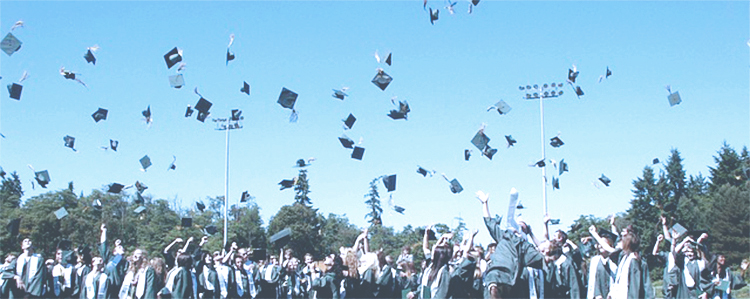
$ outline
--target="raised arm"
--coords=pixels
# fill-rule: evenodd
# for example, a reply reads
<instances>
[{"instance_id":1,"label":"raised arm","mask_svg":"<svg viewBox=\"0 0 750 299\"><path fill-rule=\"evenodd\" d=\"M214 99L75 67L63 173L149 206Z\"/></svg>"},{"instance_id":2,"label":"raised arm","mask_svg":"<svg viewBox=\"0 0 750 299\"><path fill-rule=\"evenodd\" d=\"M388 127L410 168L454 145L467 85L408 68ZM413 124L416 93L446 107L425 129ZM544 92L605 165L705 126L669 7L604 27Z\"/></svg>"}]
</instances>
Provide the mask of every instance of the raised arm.
<instances>
[{"instance_id":1,"label":"raised arm","mask_svg":"<svg viewBox=\"0 0 750 299\"><path fill-rule=\"evenodd\" d=\"M616 251L616 249L611 246L599 235L595 226L591 225L589 228L589 231L591 235L603 249L611 253Z\"/></svg>"},{"instance_id":2,"label":"raised arm","mask_svg":"<svg viewBox=\"0 0 750 299\"><path fill-rule=\"evenodd\" d=\"M532 228L526 223L522 221L518 223L520 224L521 229L526 235L530 236L534 243L537 248L539 247L541 243L538 239L533 233Z\"/></svg>"},{"instance_id":3,"label":"raised arm","mask_svg":"<svg viewBox=\"0 0 750 299\"><path fill-rule=\"evenodd\" d=\"M182 249L183 250L181 251L186 253L190 244L193 240L193 237L189 237L187 241Z\"/></svg>"},{"instance_id":4,"label":"raised arm","mask_svg":"<svg viewBox=\"0 0 750 299\"><path fill-rule=\"evenodd\" d=\"M610 230L615 234L619 236L620 235L618 230L615 224L616 217L615 215L611 215L610 220Z\"/></svg>"},{"instance_id":5,"label":"raised arm","mask_svg":"<svg viewBox=\"0 0 750 299\"><path fill-rule=\"evenodd\" d=\"M470 256L469 252L473 249L474 239L479 230L475 229L474 229L472 233L465 241L462 245L462 248L463 254L465 258L469 258Z\"/></svg>"},{"instance_id":6,"label":"raised arm","mask_svg":"<svg viewBox=\"0 0 750 299\"><path fill-rule=\"evenodd\" d=\"M226 253L222 260L222 264L228 264L231 259L233 258L234 253L238 248L238 244L237 246L236 242L233 242L230 248L230 251Z\"/></svg>"},{"instance_id":7,"label":"raised arm","mask_svg":"<svg viewBox=\"0 0 750 299\"><path fill-rule=\"evenodd\" d=\"M425 257L429 256L431 254L429 246L429 231L432 230L433 225L430 225L425 228L423 239L422 247Z\"/></svg>"},{"instance_id":8,"label":"raised arm","mask_svg":"<svg viewBox=\"0 0 750 299\"><path fill-rule=\"evenodd\" d=\"M491 218L488 204L489 198L489 194L480 190L475 193L475 194L477 198L480 202L482 204L483 216L485 218Z\"/></svg>"},{"instance_id":9,"label":"raised arm","mask_svg":"<svg viewBox=\"0 0 750 299\"><path fill-rule=\"evenodd\" d=\"M363 238L362 240L365 253L369 253L370 251L368 234L369 230L366 228L363 233Z\"/></svg>"},{"instance_id":10,"label":"raised arm","mask_svg":"<svg viewBox=\"0 0 750 299\"><path fill-rule=\"evenodd\" d=\"M675 242L672 239L671 232L670 234L669 229L667 226L667 220L666 216L662 215L661 216L661 221L663 233L663 238L671 242Z\"/></svg>"},{"instance_id":11,"label":"raised arm","mask_svg":"<svg viewBox=\"0 0 750 299\"><path fill-rule=\"evenodd\" d=\"M664 235L661 234L657 236L657 239L652 250L652 255L656 256L658 253L660 244L664 238Z\"/></svg>"},{"instance_id":12,"label":"raised arm","mask_svg":"<svg viewBox=\"0 0 750 299\"><path fill-rule=\"evenodd\" d=\"M178 243L182 243L183 241L183 239L179 238L177 238L174 240L168 245L164 248L163 253L168 254L171 249L174 245Z\"/></svg>"},{"instance_id":13,"label":"raised arm","mask_svg":"<svg viewBox=\"0 0 750 299\"><path fill-rule=\"evenodd\" d=\"M684 238L683 241L678 244L675 248L673 252L681 252L683 247L689 242L694 241L690 236L688 236Z\"/></svg>"}]
</instances>

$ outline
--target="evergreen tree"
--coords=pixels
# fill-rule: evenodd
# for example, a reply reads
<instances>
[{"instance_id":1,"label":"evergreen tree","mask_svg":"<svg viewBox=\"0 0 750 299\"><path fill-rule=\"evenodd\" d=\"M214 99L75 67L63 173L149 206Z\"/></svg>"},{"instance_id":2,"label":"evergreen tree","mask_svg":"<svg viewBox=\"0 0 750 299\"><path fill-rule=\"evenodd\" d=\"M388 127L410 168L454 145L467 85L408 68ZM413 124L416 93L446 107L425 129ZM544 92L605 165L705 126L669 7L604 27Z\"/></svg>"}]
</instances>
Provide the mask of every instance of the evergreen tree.
<instances>
[{"instance_id":1,"label":"evergreen tree","mask_svg":"<svg viewBox=\"0 0 750 299\"><path fill-rule=\"evenodd\" d=\"M267 231L267 238L286 228L290 228L292 232L290 240L286 247L293 249L296 256L301 256L307 253L312 253L314 257L319 258L324 254L323 250L324 246L321 241L323 240L321 230L323 226L324 218L316 212L317 210L303 204L295 203L296 204L281 207L277 214L272 217L269 223ZM275 245L270 243L269 254L279 254L280 247L272 247Z\"/></svg>"},{"instance_id":2,"label":"evergreen tree","mask_svg":"<svg viewBox=\"0 0 750 299\"><path fill-rule=\"evenodd\" d=\"M737 264L744 258L750 254L750 182L746 182L741 186L733 186L729 184L725 184L711 193L713 206L707 210L711 220L711 225L709 235L709 240L713 245L713 251L723 253L727 258L729 264Z\"/></svg>"},{"instance_id":3,"label":"evergreen tree","mask_svg":"<svg viewBox=\"0 0 750 299\"><path fill-rule=\"evenodd\" d=\"M295 192L295 196L294 198L297 203L308 205L312 205L311 200L308 195L311 191L309 189L309 184L307 176L307 169L300 169L299 173L298 178L294 187Z\"/></svg>"},{"instance_id":4,"label":"evergreen tree","mask_svg":"<svg viewBox=\"0 0 750 299\"><path fill-rule=\"evenodd\" d=\"M382 225L382 221L381 216L383 211L380 202L380 198L378 190L377 185L379 181L382 177L377 177L370 182L370 188L368 193L364 197L368 200L364 201L370 210L370 212L364 218L369 218L368 222L373 226L377 226Z\"/></svg>"},{"instance_id":5,"label":"evergreen tree","mask_svg":"<svg viewBox=\"0 0 750 299\"><path fill-rule=\"evenodd\" d=\"M322 237L323 253L337 253L341 247L351 247L353 243L361 232L361 230L349 222L345 215L341 216L331 213L330 213L324 222L322 230Z\"/></svg>"},{"instance_id":6,"label":"evergreen tree","mask_svg":"<svg viewBox=\"0 0 750 299\"><path fill-rule=\"evenodd\" d=\"M733 186L739 186L748 179L743 177L743 166L747 168L747 148L743 148L743 156L738 155L725 141L721 148L718 152L718 156L714 156L714 160L716 163L716 167L709 167L711 183L708 188L712 191L716 191L720 187L726 184Z\"/></svg>"},{"instance_id":7,"label":"evergreen tree","mask_svg":"<svg viewBox=\"0 0 750 299\"><path fill-rule=\"evenodd\" d=\"M659 191L666 190L664 183L667 179L659 179L661 185L657 185L653 170L649 167L645 167L643 173L643 177L636 179L633 183L635 189L633 191L634 197L631 201L631 206L627 212L626 218L630 223L641 231L641 238L642 250L648 247L646 244L652 244L658 234L661 230L660 226L659 207L654 205L659 205L664 202Z\"/></svg>"}]
</instances>

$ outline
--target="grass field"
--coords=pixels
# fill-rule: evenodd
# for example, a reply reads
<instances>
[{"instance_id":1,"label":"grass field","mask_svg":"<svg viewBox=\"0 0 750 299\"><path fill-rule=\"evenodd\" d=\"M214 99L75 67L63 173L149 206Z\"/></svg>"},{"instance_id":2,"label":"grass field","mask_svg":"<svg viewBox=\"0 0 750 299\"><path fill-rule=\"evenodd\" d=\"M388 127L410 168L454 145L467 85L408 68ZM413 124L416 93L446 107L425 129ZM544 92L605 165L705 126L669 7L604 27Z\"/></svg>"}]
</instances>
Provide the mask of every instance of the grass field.
<instances>
[{"instance_id":1,"label":"grass field","mask_svg":"<svg viewBox=\"0 0 750 299\"><path fill-rule=\"evenodd\" d=\"M733 299L750 299L750 287L746 286L741 289L732 291ZM656 298L660 298L659 299L663 298L662 288L663 284L663 280L659 280L657 281L653 281L653 286L655 289ZM713 298L708 298L711 299Z\"/></svg>"}]
</instances>

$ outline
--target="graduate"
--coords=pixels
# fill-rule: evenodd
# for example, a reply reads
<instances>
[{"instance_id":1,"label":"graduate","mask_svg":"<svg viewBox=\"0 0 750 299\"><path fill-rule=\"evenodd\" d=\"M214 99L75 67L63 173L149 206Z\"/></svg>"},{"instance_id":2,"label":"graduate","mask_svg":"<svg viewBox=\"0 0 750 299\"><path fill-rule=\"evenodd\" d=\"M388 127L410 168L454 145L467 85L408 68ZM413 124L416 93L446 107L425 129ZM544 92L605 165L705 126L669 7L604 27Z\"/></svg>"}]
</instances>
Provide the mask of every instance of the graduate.
<instances>
[{"instance_id":1,"label":"graduate","mask_svg":"<svg viewBox=\"0 0 750 299\"><path fill-rule=\"evenodd\" d=\"M23 252L18 258L16 264L16 278L17 286L25 292L25 297L36 298L46 296L46 292L48 288L47 269L43 258L40 254L36 253L32 241L27 238L22 241L21 248Z\"/></svg>"},{"instance_id":2,"label":"graduate","mask_svg":"<svg viewBox=\"0 0 750 299\"><path fill-rule=\"evenodd\" d=\"M108 278L106 273L104 273L104 260L100 257L94 257L92 260L92 265L91 272L84 277L79 299L106 299L111 282Z\"/></svg>"},{"instance_id":3,"label":"graduate","mask_svg":"<svg viewBox=\"0 0 750 299\"><path fill-rule=\"evenodd\" d=\"M155 282L156 278L154 269L150 267L150 264L146 252L141 249L135 249L129 259L129 266L118 295L119 299L156 299L156 293L159 289L155 288Z\"/></svg>"},{"instance_id":4,"label":"graduate","mask_svg":"<svg viewBox=\"0 0 750 299\"><path fill-rule=\"evenodd\" d=\"M203 247L208 240L208 236L203 236L195 250L194 255L193 253L194 259L197 255L195 270L198 280L199 289L198 290L203 299L221 299L221 292L218 274L214 266L214 258L211 253L203 250Z\"/></svg>"},{"instance_id":5,"label":"graduate","mask_svg":"<svg viewBox=\"0 0 750 299\"><path fill-rule=\"evenodd\" d=\"M259 275L260 289L258 294L258 298L262 298L269 299L269 298L278 299L278 288L281 277L281 268L278 262L278 258L274 255L271 255L268 259L267 263L261 268L258 274Z\"/></svg>"},{"instance_id":6,"label":"graduate","mask_svg":"<svg viewBox=\"0 0 750 299\"><path fill-rule=\"evenodd\" d=\"M18 291L15 278L16 266L17 257L13 254L8 254L5 258L3 263L0 267L0 298L15 298L15 296Z\"/></svg>"},{"instance_id":7,"label":"graduate","mask_svg":"<svg viewBox=\"0 0 750 299\"><path fill-rule=\"evenodd\" d=\"M682 274L680 285L677 289L677 298L697 298L705 293L707 289L711 284L710 280L707 281L702 278L702 272L707 268L708 261L703 253L706 250L700 250L702 241L709 236L702 234L696 241L689 235L684 238L682 242L675 247L676 257L676 265L679 267Z\"/></svg>"},{"instance_id":8,"label":"graduate","mask_svg":"<svg viewBox=\"0 0 750 299\"><path fill-rule=\"evenodd\" d=\"M166 286L170 291L173 299L197 299L197 279L191 271L193 263L191 255L184 253L180 253L177 257L177 267L170 277L168 277L167 286Z\"/></svg>"},{"instance_id":9,"label":"graduate","mask_svg":"<svg viewBox=\"0 0 750 299\"><path fill-rule=\"evenodd\" d=\"M324 262L325 269L323 269L322 273L319 277L315 278L311 285L316 292L317 299L340 299L340 290L341 282L343 279L343 261L339 255L332 254L327 256Z\"/></svg>"},{"instance_id":10,"label":"graduate","mask_svg":"<svg viewBox=\"0 0 750 299\"><path fill-rule=\"evenodd\" d=\"M304 256L304 265L300 269L300 283L301 287L306 295L306 298L310 299L314 299L314 291L312 288L313 275L315 271L314 262L313 257L311 253L306 253ZM349 261L348 256L352 254L353 260L357 260L352 250L346 250L347 258L346 260ZM347 272L356 274L358 279L358 274L356 270L356 266L354 266L354 272ZM351 268L348 269L351 271ZM348 288L347 291L348 294Z\"/></svg>"},{"instance_id":11,"label":"graduate","mask_svg":"<svg viewBox=\"0 0 750 299\"><path fill-rule=\"evenodd\" d=\"M394 293L396 281L395 280L395 271L390 265L387 261L385 255L381 249L376 253L378 265L374 273L375 280L373 292L374 298L396 298Z\"/></svg>"},{"instance_id":12,"label":"graduate","mask_svg":"<svg viewBox=\"0 0 750 299\"><path fill-rule=\"evenodd\" d=\"M720 253L716 255L715 266L713 266L711 272L712 284L707 292L709 294L708 299L732 299L732 290L737 290L742 288L747 285L744 281L749 262L746 259L741 265L741 270L740 275L737 275L732 272L729 266L726 262L726 257Z\"/></svg>"},{"instance_id":13,"label":"graduate","mask_svg":"<svg viewBox=\"0 0 750 299\"><path fill-rule=\"evenodd\" d=\"M84 278L91 272L91 268L92 258L90 248L87 246L79 246L76 251L77 255L77 262L75 266L76 278L76 282L72 296L72 298L79 298L83 287Z\"/></svg>"},{"instance_id":14,"label":"graduate","mask_svg":"<svg viewBox=\"0 0 750 299\"><path fill-rule=\"evenodd\" d=\"M659 235L651 253L664 267L663 276L663 287L662 291L665 299L670 299L677 298L677 292L681 282L682 273L676 262L676 241L672 236L667 226L667 220L663 214L661 217L661 221L664 233ZM662 241L666 240L670 243L668 251L659 251L659 247Z\"/></svg>"},{"instance_id":15,"label":"graduate","mask_svg":"<svg viewBox=\"0 0 750 299\"><path fill-rule=\"evenodd\" d=\"M241 254L237 254L234 256L232 270L234 273L234 281L235 289L233 293L236 295L236 298L252 298L250 294L250 280L252 279L244 269L245 259Z\"/></svg>"},{"instance_id":16,"label":"graduate","mask_svg":"<svg viewBox=\"0 0 750 299\"><path fill-rule=\"evenodd\" d=\"M52 274L52 292L56 298L69 298L73 297L74 290L76 289L76 284L78 280L76 276L77 274L75 268L72 264L74 256L73 251L61 248L58 248L55 257L55 264L51 272Z\"/></svg>"},{"instance_id":17,"label":"graduate","mask_svg":"<svg viewBox=\"0 0 750 299\"><path fill-rule=\"evenodd\" d=\"M165 287L166 283L167 268L166 263L164 259L159 257L155 257L157 258L153 258L149 261L150 269L152 269L154 273L154 283L152 288L156 293L156 297L158 298L159 291Z\"/></svg>"},{"instance_id":18,"label":"graduate","mask_svg":"<svg viewBox=\"0 0 750 299\"><path fill-rule=\"evenodd\" d=\"M120 240L119 239L114 242L114 247L111 253L108 249L107 240L107 228L104 222L101 226L101 233L99 249L101 257L104 262L104 271L109 281L107 298L118 298L120 288L121 288L125 273L128 268L128 264L127 260L124 256L125 252Z\"/></svg>"},{"instance_id":19,"label":"graduate","mask_svg":"<svg viewBox=\"0 0 750 299\"><path fill-rule=\"evenodd\" d=\"M447 244L448 236L440 236L431 253L431 259L429 264L424 269L421 278L419 287L417 292L411 292L407 294L407 299L420 298L449 298L450 283L451 277L448 264L452 256L452 246Z\"/></svg>"},{"instance_id":20,"label":"graduate","mask_svg":"<svg viewBox=\"0 0 750 299\"><path fill-rule=\"evenodd\" d=\"M610 290L607 298L614 299L630 299L645 298L650 299L655 297L652 289L647 263L640 257L640 238L639 231L631 225L622 230L621 236L622 242L622 248L615 249L608 245L604 239L598 233L596 227L592 225L589 229L590 234L604 249L610 251L610 259L616 261L617 267L614 281L610 286Z\"/></svg>"},{"instance_id":21,"label":"graduate","mask_svg":"<svg viewBox=\"0 0 750 299\"><path fill-rule=\"evenodd\" d=\"M601 299L606 298L610 290L610 285L614 282L617 265L610 258L610 252L606 250L592 239L592 237L588 237L583 241L586 243L593 242L598 254L592 257L588 266L588 281L586 298L591 299ZM614 233L600 228L600 235L608 246L614 247L616 242L617 237Z\"/></svg>"}]
</instances>

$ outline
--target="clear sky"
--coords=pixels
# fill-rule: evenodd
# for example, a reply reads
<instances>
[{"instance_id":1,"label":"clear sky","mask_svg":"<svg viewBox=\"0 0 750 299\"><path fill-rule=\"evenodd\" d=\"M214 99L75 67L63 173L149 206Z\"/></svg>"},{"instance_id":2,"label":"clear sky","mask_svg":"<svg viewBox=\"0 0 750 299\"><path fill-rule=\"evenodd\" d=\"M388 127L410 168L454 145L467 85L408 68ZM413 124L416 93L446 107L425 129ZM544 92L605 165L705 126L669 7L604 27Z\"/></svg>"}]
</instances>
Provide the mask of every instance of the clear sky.
<instances>
[{"instance_id":1,"label":"clear sky","mask_svg":"<svg viewBox=\"0 0 750 299\"><path fill-rule=\"evenodd\" d=\"M747 1L666 2L615 1L482 1L468 14L469 1L458 2L452 16L443 1L428 1L428 7L440 9L439 19L432 26L421 1L227 1L219 2L1 1L0 6L0 32L4 36L16 21L23 20L26 26L13 30L24 46L10 57L0 52L0 73L3 86L19 80L25 70L29 72L20 102L9 98L4 88L0 102L0 167L20 173L27 198L64 187L73 180L77 192L88 193L114 182L131 184L138 180L150 187L144 194L176 201L183 207L194 207L194 201L224 194L225 135L209 119L226 116L233 107L243 110L244 128L230 132L230 199L235 204L245 189L254 196L266 224L281 206L293 203L293 190L279 191L278 181L296 176L295 160L314 156L317 160L308 169L313 205L323 213L345 214L355 225L366 226L364 196L373 177L397 173L397 189L389 195L380 184L385 210L383 221L388 226L425 225L436 222L455 224L454 217L462 216L470 228L480 228L479 240L486 243L489 237L481 221L481 208L473 193L480 189L491 194L491 213L503 214L511 187L518 189L524 206L523 215L539 232L542 216L540 169L527 166L541 159L539 102L524 100L518 85L564 82L572 64L580 71L577 81L586 94L579 99L567 83L562 97L544 101L547 159L565 159L571 170L560 177L560 190L547 187L550 217L563 219L560 228L568 227L580 214L602 216L627 210L632 194L632 182L655 157L665 161L673 147L681 152L687 174L707 176L717 151L725 141L739 151L750 142L750 46L750 8ZM174 47L183 49L185 88L171 89L167 78L177 70L167 68L162 56ZM351 112L358 120L346 134L366 148L363 161L353 160L339 142L343 120ZM206 124L184 116L185 108L198 102L195 87L213 104ZM288 122L290 111L275 103L283 86L299 94L297 123ZM484 122L491 146L500 150L490 161L469 142ZM387 117L394 96L411 104L407 120L393 120ZM31 188L33 173L26 165L48 170L52 180L47 189ZM395 79L383 92L370 82L379 66ZM502 98L513 109L505 116L485 109ZM454 195L440 173L459 180L466 190ZM680 92L683 102L670 108L665 84ZM58 74L61 67L79 73L87 88ZM100 45L96 65L87 64L82 55L93 45ZM376 63L374 51L394 53L392 66ZM236 37L231 49L237 58L225 66L225 52L231 33ZM96 124L90 115L100 107L110 110L107 119ZM388 195L406 210L404 216L387 209ZM438 176L424 178L415 172L418 165L438 171ZM332 89L350 87L344 102L332 97ZM150 105L154 122L147 127L140 112ZM62 144L66 134L76 137L76 153ZM559 132L566 145L552 149L548 141ZM142 173L138 160L148 154L154 165ZM603 173L613 181L608 188L593 184ZM101 150L113 138L121 143L117 152ZM514 147L506 148L504 135L512 135L518 142ZM253 87L249 96L239 92L244 80ZM463 161L463 149L473 149L471 161ZM598 83L608 66L614 75ZM167 171L173 155L177 157L175 171ZM556 170L548 163L549 182Z\"/></svg>"}]
</instances>

